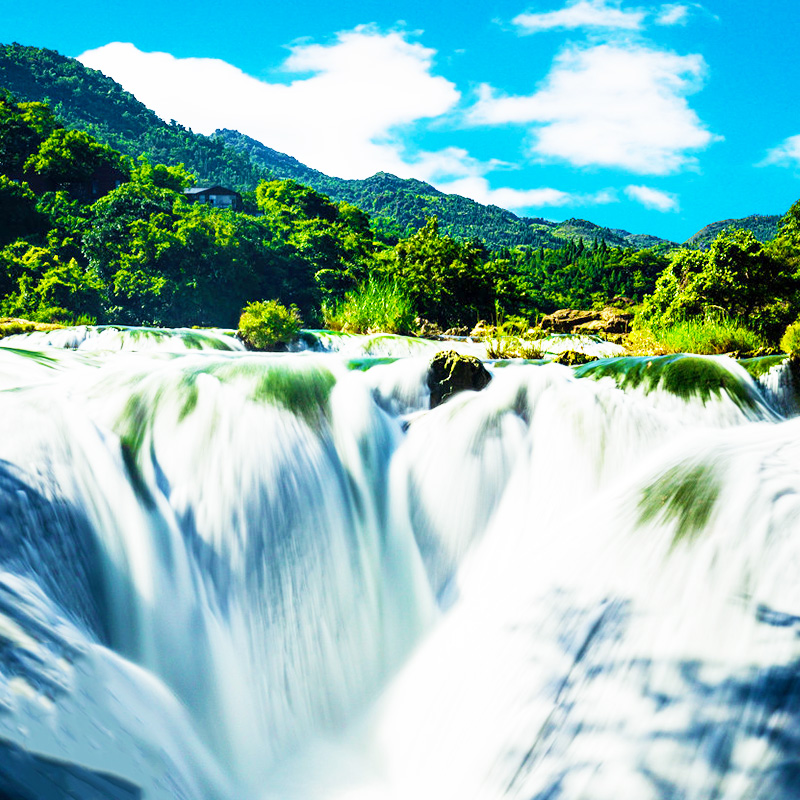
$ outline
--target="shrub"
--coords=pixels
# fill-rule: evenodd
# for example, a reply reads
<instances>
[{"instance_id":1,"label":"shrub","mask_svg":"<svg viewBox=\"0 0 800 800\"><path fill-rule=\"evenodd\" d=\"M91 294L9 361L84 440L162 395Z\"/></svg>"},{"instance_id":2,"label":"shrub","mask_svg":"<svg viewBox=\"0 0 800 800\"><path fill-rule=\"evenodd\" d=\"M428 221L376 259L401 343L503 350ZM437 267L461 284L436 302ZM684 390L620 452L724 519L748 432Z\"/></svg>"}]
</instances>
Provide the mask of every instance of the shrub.
<instances>
[{"instance_id":1,"label":"shrub","mask_svg":"<svg viewBox=\"0 0 800 800\"><path fill-rule=\"evenodd\" d=\"M353 333L388 333L409 334L415 330L415 315L411 300L403 290L397 281L384 281L370 279L355 290L347 293L344 299L334 305L323 304L322 310L325 326L330 329Z\"/></svg>"},{"instance_id":2,"label":"shrub","mask_svg":"<svg viewBox=\"0 0 800 800\"><path fill-rule=\"evenodd\" d=\"M289 309L276 300L249 302L241 314L238 329L238 335L247 346L256 350L268 350L273 349L278 345L288 343L300 329L302 322L297 309L293 304Z\"/></svg>"},{"instance_id":3,"label":"shrub","mask_svg":"<svg viewBox=\"0 0 800 800\"><path fill-rule=\"evenodd\" d=\"M800 358L800 320L789 325L780 341L780 347L782 351L786 353L791 357L795 359Z\"/></svg>"}]
</instances>

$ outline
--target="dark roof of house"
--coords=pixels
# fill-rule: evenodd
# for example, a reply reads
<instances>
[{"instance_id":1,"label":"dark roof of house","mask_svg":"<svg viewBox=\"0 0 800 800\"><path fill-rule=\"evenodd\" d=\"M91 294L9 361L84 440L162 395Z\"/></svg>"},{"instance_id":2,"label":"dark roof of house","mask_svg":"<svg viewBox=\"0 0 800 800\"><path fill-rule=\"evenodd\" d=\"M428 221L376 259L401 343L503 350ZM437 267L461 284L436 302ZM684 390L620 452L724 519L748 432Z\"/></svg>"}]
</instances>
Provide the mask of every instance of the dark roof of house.
<instances>
[{"instance_id":1,"label":"dark roof of house","mask_svg":"<svg viewBox=\"0 0 800 800\"><path fill-rule=\"evenodd\" d=\"M184 194L195 195L203 194L207 193L212 194L238 195L238 193L225 187L216 185L209 187L197 187L186 189L184 189Z\"/></svg>"}]
</instances>

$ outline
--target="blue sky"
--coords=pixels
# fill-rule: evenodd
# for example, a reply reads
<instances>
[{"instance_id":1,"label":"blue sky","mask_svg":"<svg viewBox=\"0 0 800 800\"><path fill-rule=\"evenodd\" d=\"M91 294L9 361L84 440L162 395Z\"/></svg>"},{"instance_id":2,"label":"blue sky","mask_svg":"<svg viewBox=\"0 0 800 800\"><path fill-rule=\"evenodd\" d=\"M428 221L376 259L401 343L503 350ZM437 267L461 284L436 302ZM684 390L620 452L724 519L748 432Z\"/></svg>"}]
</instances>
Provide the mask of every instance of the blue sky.
<instances>
[{"instance_id":1,"label":"blue sky","mask_svg":"<svg viewBox=\"0 0 800 800\"><path fill-rule=\"evenodd\" d=\"M679 2L643 4L610 0L496 0L480 4L448 1L336 2L174 2L102 3L97 0L2 2L0 40L52 48L109 74L159 114L205 134L219 127L235 128L322 171L343 177L365 177L379 170L427 180L439 188L512 209L517 213L559 220L575 216L606 225L683 241L709 221L758 213L783 213L800 195L800 127L797 44L800 39L800 7L795 0Z\"/></svg>"}]
</instances>

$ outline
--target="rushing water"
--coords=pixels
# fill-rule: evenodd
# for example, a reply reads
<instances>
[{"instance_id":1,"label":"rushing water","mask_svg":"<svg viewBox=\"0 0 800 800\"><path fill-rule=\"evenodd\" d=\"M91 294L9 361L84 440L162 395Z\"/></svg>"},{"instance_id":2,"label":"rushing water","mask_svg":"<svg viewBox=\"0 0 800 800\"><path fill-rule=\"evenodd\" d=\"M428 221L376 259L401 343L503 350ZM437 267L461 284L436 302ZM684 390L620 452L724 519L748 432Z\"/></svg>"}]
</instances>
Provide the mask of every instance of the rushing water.
<instances>
[{"instance_id":1,"label":"rushing water","mask_svg":"<svg viewBox=\"0 0 800 800\"><path fill-rule=\"evenodd\" d=\"M800 438L790 373L785 363L748 371L726 358L617 359L571 369L555 365L507 365L481 393L462 393L429 412L426 378L431 345L408 341L307 336L307 352L269 355L242 352L226 332L153 332L107 328L8 338L0 349L0 796L14 798L185 798L195 800L791 800L800 796Z\"/></svg>"}]
</instances>

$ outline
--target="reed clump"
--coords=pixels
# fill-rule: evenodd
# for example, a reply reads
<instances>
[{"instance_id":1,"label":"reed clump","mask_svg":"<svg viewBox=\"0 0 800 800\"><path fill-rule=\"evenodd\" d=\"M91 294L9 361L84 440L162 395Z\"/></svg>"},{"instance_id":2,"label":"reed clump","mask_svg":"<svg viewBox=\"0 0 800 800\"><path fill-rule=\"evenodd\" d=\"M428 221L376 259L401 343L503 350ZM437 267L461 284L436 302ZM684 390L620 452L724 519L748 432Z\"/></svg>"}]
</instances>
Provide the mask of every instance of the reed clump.
<instances>
[{"instance_id":1,"label":"reed clump","mask_svg":"<svg viewBox=\"0 0 800 800\"><path fill-rule=\"evenodd\" d=\"M541 332L536 329L531 329L527 320L521 317L507 317L495 326L483 326L482 331L482 336L486 349L487 357L491 359L504 359L517 358L533 360L542 359L545 355L541 341Z\"/></svg>"},{"instance_id":2,"label":"reed clump","mask_svg":"<svg viewBox=\"0 0 800 800\"><path fill-rule=\"evenodd\" d=\"M0 319L0 340L4 337L19 334L41 331L46 332L64 327L64 325L57 323L51 323L39 322L13 317L4 317Z\"/></svg>"},{"instance_id":3,"label":"reed clump","mask_svg":"<svg viewBox=\"0 0 800 800\"><path fill-rule=\"evenodd\" d=\"M343 301L323 303L322 312L325 327L331 330L360 334L383 333L408 335L416 332L415 320L416 316L412 302L397 280L370 279L345 295Z\"/></svg>"}]
</instances>

